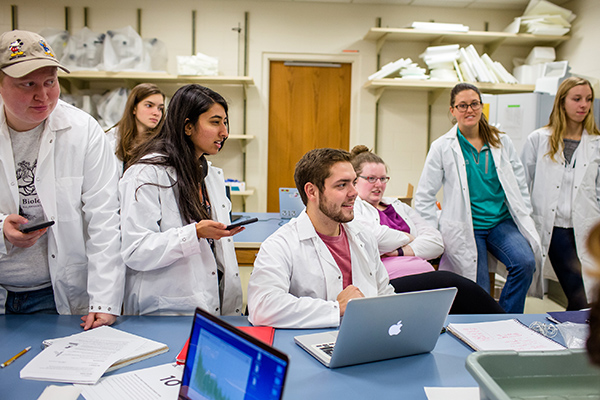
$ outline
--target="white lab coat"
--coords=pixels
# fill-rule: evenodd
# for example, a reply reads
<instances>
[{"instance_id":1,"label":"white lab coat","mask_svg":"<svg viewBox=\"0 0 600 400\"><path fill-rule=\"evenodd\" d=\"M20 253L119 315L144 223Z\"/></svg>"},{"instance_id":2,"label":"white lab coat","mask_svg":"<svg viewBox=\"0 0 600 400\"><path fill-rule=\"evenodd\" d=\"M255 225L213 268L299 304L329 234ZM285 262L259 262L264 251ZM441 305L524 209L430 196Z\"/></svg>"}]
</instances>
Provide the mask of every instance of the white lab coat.
<instances>
[{"instance_id":1,"label":"white lab coat","mask_svg":"<svg viewBox=\"0 0 600 400\"><path fill-rule=\"evenodd\" d=\"M428 223L439 228L444 240L445 251L441 259L439 269L453 271L476 282L477 266L477 252L471 213L470 199L465 162L457 135L457 124L451 130L433 142L428 154L415 196L415 209ZM500 134L501 148L491 147L491 152L501 185L505 193L508 208L515 223L532 248L536 261L536 268L529 294L539 297L543 296L540 240L531 215L531 205L523 167L508 135ZM436 195L443 184L444 198L441 213L438 220L436 202ZM491 262L490 266L493 271L495 263Z\"/></svg>"},{"instance_id":2,"label":"white lab coat","mask_svg":"<svg viewBox=\"0 0 600 400\"><path fill-rule=\"evenodd\" d=\"M254 264L254 269L248 285L248 298L249 320L253 325L264 325L282 328L319 328L339 326L340 321L338 295L343 289L342 273L324 242L320 239L306 212L302 211L300 215L281 227L262 244ZM374 236L363 229L359 220L343 224L348 238L352 262L353 285L357 286L366 297L370 297L395 293L389 282L388 274L380 259Z\"/></svg>"},{"instance_id":3,"label":"white lab coat","mask_svg":"<svg viewBox=\"0 0 600 400\"><path fill-rule=\"evenodd\" d=\"M584 129L581 141L574 155L576 159L572 203L572 219L578 257L582 264L582 273L588 301L594 300L594 290L597 280L591 274L597 267L586 246L586 241L590 231L600 219L600 135L589 135ZM530 190L533 209L533 217L541 239L544 265L549 267L550 261L547 256L552 234L561 185L565 168L562 153L556 156L556 161L552 161L548 155L551 132L550 128L541 128L531 133L528 137L521 156ZM547 276L551 275L552 268L547 268Z\"/></svg>"},{"instance_id":4,"label":"white lab coat","mask_svg":"<svg viewBox=\"0 0 600 400\"><path fill-rule=\"evenodd\" d=\"M37 164L35 185L46 216L57 223L48 229L48 262L57 310L61 314L86 315L90 312L104 312L117 315L121 312L125 274L125 268L119 253L120 239L119 204L117 194L117 174L111 149L101 128L95 120L86 113L60 100L47 120L42 134ZM0 236L4 238L2 221L10 214L19 214L19 196L11 144L2 101L0 99ZM4 239L0 241L0 263L12 244ZM0 286L0 312L4 313L6 291Z\"/></svg>"},{"instance_id":5,"label":"white lab coat","mask_svg":"<svg viewBox=\"0 0 600 400\"><path fill-rule=\"evenodd\" d=\"M198 306L215 315L240 315L242 311L242 292L233 238L227 237L215 241L214 255L207 240L197 238L195 223L183 224L172 185L177 179L173 168L139 163L128 168L119 184L121 198L123 235L121 253L127 267L127 281L124 314L191 315ZM205 181L211 205L212 219L228 224L231 204L226 195L222 169L210 166ZM219 300L217 263L221 264L223 271L222 284L224 285L222 307Z\"/></svg>"},{"instance_id":6,"label":"white lab coat","mask_svg":"<svg viewBox=\"0 0 600 400\"><path fill-rule=\"evenodd\" d=\"M113 150L113 157L115 161L118 173L120 179L123 175L124 171L124 162L117 157L116 153L117 141L119 138L118 130L116 126L106 132L106 136L110 145Z\"/></svg>"},{"instance_id":7,"label":"white lab coat","mask_svg":"<svg viewBox=\"0 0 600 400\"><path fill-rule=\"evenodd\" d=\"M397 199L388 197L384 197L381 202L386 205L391 204L394 209L408 225L410 229L409 233L415 237L413 241L408 243L417 257L427 260L433 259L438 257L444 252L444 247L441 233L435 228L430 225L411 207ZM367 202L357 197L354 208L355 216L358 220L366 219L387 228L382 235L387 237L390 233L399 232L381 224L379 210ZM395 250L405 244L395 245ZM382 252L380 247L380 253L383 254L387 252Z\"/></svg>"}]
</instances>

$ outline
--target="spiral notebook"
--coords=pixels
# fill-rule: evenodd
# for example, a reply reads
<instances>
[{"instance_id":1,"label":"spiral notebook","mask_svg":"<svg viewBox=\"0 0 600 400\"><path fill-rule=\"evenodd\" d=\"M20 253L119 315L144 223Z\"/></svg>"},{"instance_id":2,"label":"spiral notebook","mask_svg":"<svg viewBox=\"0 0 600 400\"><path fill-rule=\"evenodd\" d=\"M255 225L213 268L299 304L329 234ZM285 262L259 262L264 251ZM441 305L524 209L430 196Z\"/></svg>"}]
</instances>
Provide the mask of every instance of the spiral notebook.
<instances>
[{"instance_id":1,"label":"spiral notebook","mask_svg":"<svg viewBox=\"0 0 600 400\"><path fill-rule=\"evenodd\" d=\"M516 319L471 323L452 323L447 326L446 330L475 350L503 350L526 351L565 350L565 347L557 342L531 329Z\"/></svg>"}]
</instances>

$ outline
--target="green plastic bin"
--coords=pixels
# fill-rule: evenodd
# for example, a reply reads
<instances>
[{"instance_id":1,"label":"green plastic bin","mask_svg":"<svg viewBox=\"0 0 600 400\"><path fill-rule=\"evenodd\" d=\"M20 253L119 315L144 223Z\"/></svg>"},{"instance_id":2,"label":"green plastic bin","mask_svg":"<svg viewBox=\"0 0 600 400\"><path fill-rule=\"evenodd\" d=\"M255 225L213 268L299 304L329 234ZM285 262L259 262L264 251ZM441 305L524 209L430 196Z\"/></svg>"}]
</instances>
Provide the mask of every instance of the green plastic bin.
<instances>
[{"instance_id":1,"label":"green plastic bin","mask_svg":"<svg viewBox=\"0 0 600 400\"><path fill-rule=\"evenodd\" d=\"M466 368L478 383L480 388L480 400L509 400L513 399L550 400L600 400L600 369L590 364L585 350L561 350L562 351L527 352L505 351L481 351L470 354L466 361Z\"/></svg>"}]
</instances>

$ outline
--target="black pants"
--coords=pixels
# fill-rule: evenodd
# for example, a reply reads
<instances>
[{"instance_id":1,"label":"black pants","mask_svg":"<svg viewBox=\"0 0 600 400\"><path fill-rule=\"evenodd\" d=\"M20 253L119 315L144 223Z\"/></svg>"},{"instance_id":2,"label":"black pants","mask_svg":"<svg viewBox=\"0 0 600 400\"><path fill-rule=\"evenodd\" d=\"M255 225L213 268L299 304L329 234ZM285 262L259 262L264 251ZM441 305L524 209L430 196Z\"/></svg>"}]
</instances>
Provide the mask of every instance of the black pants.
<instances>
[{"instance_id":1,"label":"black pants","mask_svg":"<svg viewBox=\"0 0 600 400\"><path fill-rule=\"evenodd\" d=\"M457 274L447 271L434 271L414 275L410 275L397 278L390 281L394 288L396 293L435 289L450 287L456 287L458 291L449 314L492 314L505 313L501 306L483 289L474 282Z\"/></svg>"},{"instance_id":2,"label":"black pants","mask_svg":"<svg viewBox=\"0 0 600 400\"><path fill-rule=\"evenodd\" d=\"M581 270L581 263L577 254L574 232L573 228L566 228L554 227L548 252L548 256L561 286L568 300L567 311L578 310L589 307L588 306Z\"/></svg>"}]
</instances>

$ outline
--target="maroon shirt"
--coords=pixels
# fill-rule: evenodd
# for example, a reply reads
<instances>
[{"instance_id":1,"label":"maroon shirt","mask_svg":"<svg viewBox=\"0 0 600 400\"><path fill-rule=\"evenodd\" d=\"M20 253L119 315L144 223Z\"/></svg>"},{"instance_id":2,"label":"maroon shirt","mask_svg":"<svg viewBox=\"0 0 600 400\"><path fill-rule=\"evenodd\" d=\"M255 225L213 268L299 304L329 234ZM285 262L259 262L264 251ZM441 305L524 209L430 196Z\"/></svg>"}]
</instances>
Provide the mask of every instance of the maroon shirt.
<instances>
[{"instance_id":1,"label":"maroon shirt","mask_svg":"<svg viewBox=\"0 0 600 400\"><path fill-rule=\"evenodd\" d=\"M351 256L348 239L342 224L340 224L340 234L337 236L329 236L323 235L317 232L318 235L323 241L332 255L336 263L342 272L343 282L343 288L346 288L347 286L352 284L352 273Z\"/></svg>"}]
</instances>

